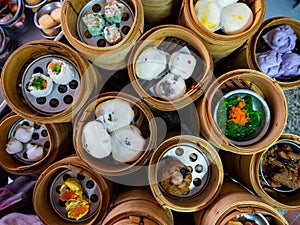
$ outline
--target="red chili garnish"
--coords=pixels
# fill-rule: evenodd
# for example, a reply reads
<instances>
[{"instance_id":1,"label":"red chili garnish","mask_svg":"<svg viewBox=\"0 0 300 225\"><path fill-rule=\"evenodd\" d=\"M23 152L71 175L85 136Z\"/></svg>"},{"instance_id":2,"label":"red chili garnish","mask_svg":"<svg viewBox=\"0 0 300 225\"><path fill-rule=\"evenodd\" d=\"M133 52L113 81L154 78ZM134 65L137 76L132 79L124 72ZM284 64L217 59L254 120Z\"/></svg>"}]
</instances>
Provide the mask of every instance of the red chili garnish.
<instances>
[{"instance_id":1,"label":"red chili garnish","mask_svg":"<svg viewBox=\"0 0 300 225\"><path fill-rule=\"evenodd\" d=\"M190 64L191 64L191 60L188 60L187 63Z\"/></svg>"}]
</instances>

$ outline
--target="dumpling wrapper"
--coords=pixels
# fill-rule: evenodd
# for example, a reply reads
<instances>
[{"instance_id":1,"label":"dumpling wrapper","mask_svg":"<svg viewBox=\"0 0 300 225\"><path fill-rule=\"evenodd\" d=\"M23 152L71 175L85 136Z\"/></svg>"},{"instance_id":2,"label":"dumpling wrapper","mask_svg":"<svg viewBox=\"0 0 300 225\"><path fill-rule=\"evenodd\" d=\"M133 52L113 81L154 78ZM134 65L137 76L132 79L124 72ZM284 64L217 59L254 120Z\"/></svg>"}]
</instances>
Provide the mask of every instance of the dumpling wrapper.
<instances>
[{"instance_id":1,"label":"dumpling wrapper","mask_svg":"<svg viewBox=\"0 0 300 225\"><path fill-rule=\"evenodd\" d=\"M96 158L104 158L110 155L112 150L112 141L110 136L103 124L97 121L91 121L84 125L82 132L82 144L84 149L92 156Z\"/></svg>"},{"instance_id":2,"label":"dumpling wrapper","mask_svg":"<svg viewBox=\"0 0 300 225\"><path fill-rule=\"evenodd\" d=\"M43 148L42 146L39 146L35 144L28 143L26 146L26 150L27 158L31 161L37 161L43 158L44 155Z\"/></svg>"},{"instance_id":3,"label":"dumpling wrapper","mask_svg":"<svg viewBox=\"0 0 300 225\"><path fill-rule=\"evenodd\" d=\"M247 4L243 3L236 3L232 5L224 8L221 15L221 21L222 31L226 34L237 34L242 32L246 30L252 25L253 21L253 13Z\"/></svg>"},{"instance_id":4,"label":"dumpling wrapper","mask_svg":"<svg viewBox=\"0 0 300 225\"><path fill-rule=\"evenodd\" d=\"M36 97L45 97L49 95L52 92L53 88L53 82L51 78L44 75L45 74L38 73L34 73L36 74L33 74L29 84L28 89L29 89L31 94ZM37 89L31 85L34 80L35 79L37 78L40 77L46 81L47 83L47 84L46 88L41 90L42 89Z\"/></svg>"},{"instance_id":5,"label":"dumpling wrapper","mask_svg":"<svg viewBox=\"0 0 300 225\"><path fill-rule=\"evenodd\" d=\"M215 2L223 8L231 5L237 2L239 0L215 0Z\"/></svg>"},{"instance_id":6,"label":"dumpling wrapper","mask_svg":"<svg viewBox=\"0 0 300 225\"><path fill-rule=\"evenodd\" d=\"M134 116L134 112L130 104L130 103L120 99L113 99L101 103L96 107L95 114L98 120L104 125L108 132L112 132L122 127L129 125L133 120Z\"/></svg>"},{"instance_id":7,"label":"dumpling wrapper","mask_svg":"<svg viewBox=\"0 0 300 225\"><path fill-rule=\"evenodd\" d=\"M167 66L167 53L164 52L154 47L149 47L144 50L138 57L136 63L136 74L138 78L146 80L151 80L156 79L163 75L163 74L166 70Z\"/></svg>"},{"instance_id":8,"label":"dumpling wrapper","mask_svg":"<svg viewBox=\"0 0 300 225\"><path fill-rule=\"evenodd\" d=\"M48 65L47 68L49 76L52 78L55 83L60 84L66 85L67 84L70 82L71 82L75 75L73 67L71 66L67 63L62 60L57 59L53 59ZM60 71L56 71L55 67L56 68L57 68L60 67Z\"/></svg>"},{"instance_id":9,"label":"dumpling wrapper","mask_svg":"<svg viewBox=\"0 0 300 225\"><path fill-rule=\"evenodd\" d=\"M30 126L23 125L19 127L16 130L14 137L19 141L23 143L27 143L28 142L32 139L32 135L34 131L34 128Z\"/></svg>"},{"instance_id":10,"label":"dumpling wrapper","mask_svg":"<svg viewBox=\"0 0 300 225\"><path fill-rule=\"evenodd\" d=\"M207 29L212 32L214 32L220 28L220 24L222 7L213 1L211 0L198 0L198 1L194 6L197 17L200 23L201 24Z\"/></svg>"},{"instance_id":11,"label":"dumpling wrapper","mask_svg":"<svg viewBox=\"0 0 300 225\"><path fill-rule=\"evenodd\" d=\"M15 154L21 152L23 149L23 144L15 138L10 138L10 139L6 145L6 152L10 154Z\"/></svg>"},{"instance_id":12,"label":"dumpling wrapper","mask_svg":"<svg viewBox=\"0 0 300 225\"><path fill-rule=\"evenodd\" d=\"M113 138L112 156L114 159L120 162L130 162L137 159L143 151L145 143L145 139L142 136L140 130L136 127L132 125L128 125L130 126L123 127L116 131L111 134L112 140Z\"/></svg>"},{"instance_id":13,"label":"dumpling wrapper","mask_svg":"<svg viewBox=\"0 0 300 225\"><path fill-rule=\"evenodd\" d=\"M189 78L192 74L195 68L196 64L196 60L194 56L190 54L187 54L179 52L175 52L171 55L170 59L169 64L170 73L174 74L174 75L182 77L184 80Z\"/></svg>"},{"instance_id":14,"label":"dumpling wrapper","mask_svg":"<svg viewBox=\"0 0 300 225\"><path fill-rule=\"evenodd\" d=\"M186 85L184 80L180 77L175 76L174 74L169 73L161 79L156 85L155 87L155 91L158 96L159 97L166 100L174 100L178 99L184 95L186 91Z\"/></svg>"}]
</instances>

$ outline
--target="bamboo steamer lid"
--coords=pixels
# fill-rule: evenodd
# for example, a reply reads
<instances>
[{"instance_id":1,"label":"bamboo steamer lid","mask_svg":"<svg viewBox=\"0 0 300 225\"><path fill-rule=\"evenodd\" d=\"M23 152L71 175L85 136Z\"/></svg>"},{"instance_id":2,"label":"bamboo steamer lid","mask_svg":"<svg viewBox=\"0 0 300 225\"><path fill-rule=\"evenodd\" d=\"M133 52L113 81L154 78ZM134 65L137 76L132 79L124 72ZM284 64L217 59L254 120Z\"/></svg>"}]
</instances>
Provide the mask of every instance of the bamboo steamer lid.
<instances>
[{"instance_id":1,"label":"bamboo steamer lid","mask_svg":"<svg viewBox=\"0 0 300 225\"><path fill-rule=\"evenodd\" d=\"M3 96L6 101L8 106L17 114L26 119L40 123L46 124L49 123L59 123L70 122L87 100L99 93L100 88L102 85L100 76L88 62L77 52L65 44L58 42L46 40L39 40L37 41L29 42L16 50L10 55L3 68L1 76L1 87ZM43 105L35 106L31 106L35 101L26 100L23 91L22 83L23 73L28 74L30 70L24 70L32 67L31 62L37 63L47 56L50 59L52 55L66 58L67 59L74 64L78 72L78 83L80 80L80 86L76 86L79 90L76 99L72 98L72 102L60 112L45 111L41 112L40 109ZM51 107L51 110L57 108ZM47 71L43 71L45 74Z\"/></svg>"},{"instance_id":2,"label":"bamboo steamer lid","mask_svg":"<svg viewBox=\"0 0 300 225\"><path fill-rule=\"evenodd\" d=\"M97 194L98 198L97 200L99 205L97 209L93 208L94 212L93 216L85 215L90 217L86 220L80 220L75 224L86 225L92 225L97 224L103 219L109 205L112 196L113 190L112 183L106 180L100 175L91 170L88 165L83 162L77 156L73 155L55 163L47 168L41 175L38 179L33 192L33 203L34 209L36 213L42 221L46 224L60 224L65 225L70 224L74 224L75 221L70 221L60 215L54 210L54 206L51 204L51 200L49 196L49 192L51 193L52 182L54 182L56 177L62 171L68 170L81 175L84 179L85 178L89 179L93 181L95 186L100 191ZM92 205L91 199L89 199L90 204Z\"/></svg>"},{"instance_id":3,"label":"bamboo steamer lid","mask_svg":"<svg viewBox=\"0 0 300 225\"><path fill-rule=\"evenodd\" d=\"M134 47L129 57L128 72L133 87L140 97L152 108L163 111L171 111L180 109L190 104L201 96L204 90L209 84L212 78L212 72L213 66L211 56L202 42L194 32L184 27L176 25L160 25L151 29L142 35L138 42ZM167 101L154 96L149 90L152 86L156 84L157 80L147 82L144 80L138 78L136 74L136 61L141 52L147 47L156 47L164 49L169 52L169 48L173 48L172 43L177 47L182 43L182 41L187 43L184 45L189 45L196 50L197 56L197 64L192 75L193 76L186 81L187 87L186 92L183 97L179 98L179 99ZM172 38L178 39L172 42ZM179 41L178 45L176 41Z\"/></svg>"},{"instance_id":4,"label":"bamboo steamer lid","mask_svg":"<svg viewBox=\"0 0 300 225\"><path fill-rule=\"evenodd\" d=\"M145 104L139 99L131 95L120 92L108 92L99 95L97 99L93 99L86 104L81 111L75 122L75 127L73 135L73 141L75 148L76 152L81 159L89 165L96 171L101 174L109 176L118 177L130 174L138 170L147 164L153 150L156 145L157 135L157 127L156 122L152 113L146 104ZM115 161L111 156L101 159L94 158L83 148L82 141L82 135L83 127L87 122L92 121L96 119L95 114L95 109L97 105L111 99L118 99L123 100L131 104L135 113L134 120L132 124L139 128L143 136L146 141L142 154L139 158L132 162L128 163L123 163Z\"/></svg>"},{"instance_id":5,"label":"bamboo steamer lid","mask_svg":"<svg viewBox=\"0 0 300 225\"><path fill-rule=\"evenodd\" d=\"M110 209L107 214L103 221L103 225L113 225L117 224L121 225L130 224L141 224L141 223L149 225L169 225L173 224L173 216L171 210L165 209L157 203L149 191L139 188L134 188L130 190L120 193L112 203Z\"/></svg>"},{"instance_id":6,"label":"bamboo steamer lid","mask_svg":"<svg viewBox=\"0 0 300 225\"><path fill-rule=\"evenodd\" d=\"M143 7L145 16L145 23L151 25L156 25L164 23L164 24L169 23L176 22L175 18L177 19L178 17L179 9L181 5L181 1L179 0L169 0L165 1L155 0L142 0Z\"/></svg>"},{"instance_id":7,"label":"bamboo steamer lid","mask_svg":"<svg viewBox=\"0 0 300 225\"><path fill-rule=\"evenodd\" d=\"M241 69L239 70L234 70L224 74L216 79L208 89L204 97L200 101L198 105L198 114L200 122L200 130L204 137L208 140L215 146L223 150L243 155L256 153L262 151L277 140L282 133L285 127L287 119L287 105L284 93L277 82L258 71L246 69ZM271 118L269 127L267 132L258 142L245 146L239 146L228 140L228 139L218 127L213 117L213 111L219 99L227 92L241 88L252 90L264 98L267 103L270 110Z\"/></svg>"},{"instance_id":8,"label":"bamboo steamer lid","mask_svg":"<svg viewBox=\"0 0 300 225\"><path fill-rule=\"evenodd\" d=\"M272 225L287 225L288 223L284 217L274 208L265 203L260 199L256 196L252 195L240 186L237 184L230 182L227 179L223 184L220 192L217 198L206 208L194 214L194 220L196 225L203 225L210 224L221 225L225 225L231 219L239 215L244 214L253 214L260 213L266 216L271 217L273 221Z\"/></svg>"},{"instance_id":9,"label":"bamboo steamer lid","mask_svg":"<svg viewBox=\"0 0 300 225\"><path fill-rule=\"evenodd\" d=\"M39 125L44 127L47 132L48 143L43 141L47 139L42 137L42 141L45 145L43 147L46 152L42 159L34 162L24 161L23 157L19 156L11 155L6 152L6 143L8 142L8 138L14 126L25 122L25 120L19 116L11 113L1 121L0 128L1 129L0 136L1 143L0 158L0 163L2 167L10 173L18 175L28 175L41 172L57 160L63 157L72 150L72 143L70 139L72 129L71 124L51 124ZM38 132L42 132L41 129ZM47 143L49 145L46 147ZM41 135L41 133L38 134Z\"/></svg>"},{"instance_id":10,"label":"bamboo steamer lid","mask_svg":"<svg viewBox=\"0 0 300 225\"><path fill-rule=\"evenodd\" d=\"M227 59L225 63L229 65L228 67L232 69L241 68L248 68L256 70L261 71L258 63L256 57L256 51L258 47L260 38L266 33L270 30L282 25L289 25L294 31L296 35L298 40L300 40L300 24L299 20L294 19L286 17L274 17L268 19L263 22L258 30L247 42L241 49ZM281 80L274 78L278 83L284 90L291 89L299 87L300 83L300 75L298 78L288 81Z\"/></svg>"},{"instance_id":11,"label":"bamboo steamer lid","mask_svg":"<svg viewBox=\"0 0 300 225\"><path fill-rule=\"evenodd\" d=\"M140 36L143 32L144 26L144 13L142 4L141 0L124 0L125 3L129 5L134 15L134 20L128 33L120 42L114 45L103 47L89 45L81 41L78 35L77 27L77 23L78 17L83 7L91 1L79 0L69 0L65 1L62 7L62 29L68 42L77 50L85 56L89 60L95 65L108 70L117 70L126 68L128 54L133 46L133 44Z\"/></svg>"},{"instance_id":12,"label":"bamboo steamer lid","mask_svg":"<svg viewBox=\"0 0 300 225\"><path fill-rule=\"evenodd\" d=\"M155 198L163 207L180 212L194 212L202 209L208 206L218 194L221 188L224 176L222 163L216 150L206 141L198 137L187 135L178 135L170 138L161 143L157 148L151 158L148 173L148 178L152 192ZM177 155L179 160L188 157L190 157L189 161L194 162L189 164L187 161L182 161L185 166L191 167L190 171L192 171L192 181L189 187L190 191L185 195L175 195L168 193L164 187L160 183L161 179L159 173L163 171L161 166L166 156L171 158L176 157L175 154ZM203 166L203 170L198 170L197 166ZM172 165L166 162L167 166ZM172 154L174 149L176 149L174 154ZM178 149L180 152L176 153Z\"/></svg>"},{"instance_id":13,"label":"bamboo steamer lid","mask_svg":"<svg viewBox=\"0 0 300 225\"><path fill-rule=\"evenodd\" d=\"M243 32L238 34L231 35L227 35L215 33L211 32L204 27L199 21L195 12L194 7L196 0L184 0L182 4L179 20L179 24L187 27L193 30L196 34L200 36L207 48L210 53L212 54L214 62L216 62L225 57L241 46L257 31L264 19L265 12L266 8L266 1L264 0L254 1L250 0L242 1L245 3L251 8L254 17L253 22L250 28Z\"/></svg>"},{"instance_id":14,"label":"bamboo steamer lid","mask_svg":"<svg viewBox=\"0 0 300 225\"><path fill-rule=\"evenodd\" d=\"M299 192L294 192L288 193L278 192L267 186L262 185L260 173L260 163L264 154L268 148L267 148L262 152L248 156L242 155L238 155L227 152L221 152L220 155L223 160L224 169L233 177L241 182L256 193L262 200L271 206L282 209L290 210L294 210L299 209L300 201L300 197ZM292 134L282 134L276 143L283 141L286 141L294 143L298 145L300 144L300 137L296 135Z\"/></svg>"}]
</instances>

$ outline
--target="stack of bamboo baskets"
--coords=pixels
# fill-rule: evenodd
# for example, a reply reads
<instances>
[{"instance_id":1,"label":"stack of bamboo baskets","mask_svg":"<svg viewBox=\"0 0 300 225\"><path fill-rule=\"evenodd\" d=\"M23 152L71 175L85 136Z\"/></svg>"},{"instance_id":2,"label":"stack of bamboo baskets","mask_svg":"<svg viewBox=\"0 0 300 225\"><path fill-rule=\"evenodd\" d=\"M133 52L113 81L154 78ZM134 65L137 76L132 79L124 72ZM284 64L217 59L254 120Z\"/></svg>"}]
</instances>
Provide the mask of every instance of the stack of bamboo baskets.
<instances>
[{"instance_id":1,"label":"stack of bamboo baskets","mask_svg":"<svg viewBox=\"0 0 300 225\"><path fill-rule=\"evenodd\" d=\"M250 0L240 1L249 5L254 15L253 25L247 30L238 35L225 35L208 32L198 21L194 8L195 0L170 0L166 1L146 0L124 0L132 9L135 15L132 27L125 39L115 45L107 47L92 47L79 40L76 22L81 9L90 1L65 0L62 9L62 28L68 42L72 47L59 42L39 40L28 43L14 51L4 65L1 76L1 89L6 102L13 112L1 120L0 135L0 164L9 173L17 175L39 174L33 196L33 205L36 213L45 224L71 224L70 220L65 220L53 209L49 195L51 185L61 171L71 170L81 175L92 179L99 190L100 205L93 217L77 222L86 225L102 224L106 225L123 224L167 225L178 224L172 212L180 213L181 217L188 218L186 224L205 225L226 225L228 221L242 214L262 214L271 218L274 225L288 225L287 221L275 208L291 210L300 209L300 195L279 194L263 188L260 182L259 165L264 154L270 146L280 140L287 140L300 145L300 137L294 134L283 134L287 119L287 105L283 90L297 87L300 83L300 79L289 82L277 81L260 72L255 57L256 44L264 29L282 24L292 25L300 41L299 21L288 18L275 18L263 22L266 6L266 0ZM99 103L118 98L131 104L134 111L134 119L131 123L138 127L146 141L143 152L137 160L124 164L113 161L112 157L97 159L88 154L82 143L83 128L86 123L95 119L95 109ZM201 68L194 73L192 81L187 82L187 91L182 98L171 101L163 100L152 95L142 80L137 78L135 65L139 54L147 47L159 47L170 38L174 38L183 42L192 49L202 61ZM67 109L55 114L45 114L33 109L23 97L19 87L25 68L34 60L44 55L61 55L71 60L77 68L80 78L80 90L78 96ZM231 143L220 130L213 117L216 100L228 92L237 89L250 89L265 99L270 109L271 116L270 125L267 132L259 142L246 146L241 146ZM177 145L192 146L198 150L207 158L210 170L209 181L206 187L197 195L185 198L171 196L163 190L158 181L159 164L162 157L167 151ZM46 126L51 138L51 149L43 160L30 165L23 165L7 154L5 150L10 128L21 117ZM186 119L195 133L186 135L182 130L160 136L160 120L155 116L169 115L188 108L184 120L172 122L182 125ZM101 80L109 80L110 77L103 77L104 71L112 70L114 73L127 68L128 75L124 90L126 93L114 91L99 94L104 85ZM214 78L214 67L224 67L227 72ZM142 189L135 187L139 182L129 182L126 178L144 180ZM225 173L246 186L247 190L229 180ZM192 213L192 222L187 212ZM258 196L250 194L249 189ZM145 32L147 26L152 27Z\"/></svg>"}]
</instances>

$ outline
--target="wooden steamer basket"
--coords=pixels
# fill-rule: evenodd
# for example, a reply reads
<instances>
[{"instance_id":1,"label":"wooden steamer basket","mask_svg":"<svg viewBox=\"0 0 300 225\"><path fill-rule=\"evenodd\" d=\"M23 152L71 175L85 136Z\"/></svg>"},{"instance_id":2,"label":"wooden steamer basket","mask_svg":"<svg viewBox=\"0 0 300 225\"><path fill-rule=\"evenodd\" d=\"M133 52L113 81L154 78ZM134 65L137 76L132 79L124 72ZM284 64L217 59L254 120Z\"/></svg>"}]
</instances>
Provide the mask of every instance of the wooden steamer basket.
<instances>
[{"instance_id":1,"label":"wooden steamer basket","mask_svg":"<svg viewBox=\"0 0 300 225\"><path fill-rule=\"evenodd\" d=\"M206 48L198 37L190 30L178 25L161 25L151 29L142 35L138 42L134 47L129 57L128 72L133 87L140 97L152 108L163 111L171 111L180 109L190 104L197 99L203 94L203 91L207 86L211 80L212 76L213 63L210 55ZM179 99L170 101L164 100L154 96L148 91L149 85L153 85L153 84L140 79L136 75L136 61L140 53L147 47L159 47L164 44L168 46L169 43L172 47L172 39L167 38L176 38L188 43L185 43L195 49L198 55L197 62L198 67L203 67L197 70L197 65L192 76L186 81L187 85L187 89L185 95ZM199 61L199 60L201 60L201 65Z\"/></svg>"},{"instance_id":2,"label":"wooden steamer basket","mask_svg":"<svg viewBox=\"0 0 300 225\"><path fill-rule=\"evenodd\" d=\"M220 152L220 155L223 160L224 170L234 178L238 180L252 190L265 202L271 206L278 208L289 210L294 210L299 209L300 203L300 197L299 190L297 191L288 193L278 192L274 190L268 186L262 184L261 180L260 171L260 163L263 156L267 149L264 149L264 151L251 155L239 155L224 151ZM278 140L278 141L287 141L300 145L300 137L296 135L290 134L282 134Z\"/></svg>"},{"instance_id":3,"label":"wooden steamer basket","mask_svg":"<svg viewBox=\"0 0 300 225\"><path fill-rule=\"evenodd\" d=\"M100 175L91 170L89 166L80 160L77 156L73 155L55 163L46 169L41 175L38 179L33 192L33 203L34 209L36 213L42 221L46 224L60 224L64 225L76 223L82 225L91 225L98 224L103 219L109 205L112 196L113 190L112 183L106 180ZM52 182L54 182L56 177L60 172L67 170L74 171L74 173L80 174L82 178L86 178L92 180L94 183L94 188L99 188L98 198L99 204L99 208L95 209L94 215L90 216L88 214L85 216L89 216L88 220L69 221L61 216L55 211L51 202L50 196Z\"/></svg>"},{"instance_id":4,"label":"wooden steamer basket","mask_svg":"<svg viewBox=\"0 0 300 225\"><path fill-rule=\"evenodd\" d=\"M130 190L117 195L115 199L112 203L110 209L107 214L103 221L103 225L115 225L134 224L157 225L173 225L173 216L171 210L165 209L156 202L151 193L144 189L134 188Z\"/></svg>"},{"instance_id":5,"label":"wooden steamer basket","mask_svg":"<svg viewBox=\"0 0 300 225\"><path fill-rule=\"evenodd\" d=\"M282 25L289 25L294 30L297 37L299 44L300 36L300 24L299 20L294 19L286 17L274 17L268 19L263 22L257 32L246 42L244 46L232 55L230 56L222 62L222 66L224 64L228 66L226 67L231 69L244 68L249 68L254 70L261 71L258 63L256 57L256 51L258 47L260 38L270 30ZM300 85L300 75L298 78L291 80L285 81L274 78L278 83L284 90L296 88Z\"/></svg>"},{"instance_id":6,"label":"wooden steamer basket","mask_svg":"<svg viewBox=\"0 0 300 225\"><path fill-rule=\"evenodd\" d=\"M273 221L272 225L288 225L288 223L284 217L277 210L265 203L260 199L256 196L252 195L244 189L239 185L235 183L228 181L224 181L223 185L219 194L217 198L206 208L194 214L195 225L205 225L209 224L220 225L226 225L229 220L239 215L244 214L253 214L260 213L266 216L269 216Z\"/></svg>"},{"instance_id":7,"label":"wooden steamer basket","mask_svg":"<svg viewBox=\"0 0 300 225\"><path fill-rule=\"evenodd\" d=\"M31 121L36 121L39 123L58 123L71 122L73 118L84 104L87 101L92 97L99 93L101 86L101 78L90 64L77 52L65 44L59 42L44 40L39 40L37 41L29 42L13 52L4 65L1 76L1 82L2 94L8 105L13 111L22 117ZM19 88L24 70L25 70L29 63L46 55L52 55L64 57L70 60L75 65L77 70L78 70L80 82L80 89L76 99L64 110L58 113L46 114L38 111L29 105L24 96Z\"/></svg>"},{"instance_id":8,"label":"wooden steamer basket","mask_svg":"<svg viewBox=\"0 0 300 225\"><path fill-rule=\"evenodd\" d=\"M262 151L278 139L282 133L285 127L287 119L287 106L284 94L278 83L266 76L262 73L254 70L244 69L239 70L235 70L222 75L216 79L208 89L204 96L198 104L198 114L200 122L200 126L201 132L206 139L210 141L211 144L223 150L243 155L256 153ZM225 136L216 123L213 117L213 111L219 99L223 97L224 94L237 89L242 89L240 88L252 90L264 98L267 103L270 110L270 122L268 130L264 136L258 142L244 146L239 146L233 143Z\"/></svg>"},{"instance_id":9,"label":"wooden steamer basket","mask_svg":"<svg viewBox=\"0 0 300 225\"><path fill-rule=\"evenodd\" d=\"M69 43L95 65L108 70L117 70L121 69L126 68L128 55L133 45L143 32L144 26L144 13L142 4L141 0L124 0L131 8L134 14L134 21L129 32L124 39L123 39L118 43L114 45L104 47L100 47L89 45L81 41L78 35L77 26L77 20L82 8L90 1L80 0L69 0L65 1L62 7L62 29Z\"/></svg>"},{"instance_id":10,"label":"wooden steamer basket","mask_svg":"<svg viewBox=\"0 0 300 225\"><path fill-rule=\"evenodd\" d=\"M81 159L89 165L97 172L104 175L108 176L119 177L127 175L135 172L147 164L152 152L156 145L157 137L157 126L152 113L146 104L145 104L140 100L131 95L119 92L109 92L98 95L98 99L94 99L88 102L85 106L81 111L80 115L76 118L73 136L73 141L75 148L76 152ZM81 137L82 137L83 126L90 121L95 120L95 109L97 105L111 99L118 99L123 100L131 104L133 108L135 115L134 120L132 124L139 128L146 142L143 152L139 158L131 163L125 163L117 162L110 156L103 159L99 159L92 157L89 153L84 150Z\"/></svg>"},{"instance_id":11,"label":"wooden steamer basket","mask_svg":"<svg viewBox=\"0 0 300 225\"><path fill-rule=\"evenodd\" d=\"M155 198L163 207L180 212L194 212L202 209L208 206L217 196L221 188L224 176L222 162L216 150L205 140L195 136L185 135L180 135L169 138L159 145L151 158L148 173L148 178L152 192ZM199 181L198 175L202 173L197 170L197 165L189 165L192 171L192 181L190 185L190 191L187 195L173 195L167 192L160 184L159 172L162 171L160 166L163 161L163 159L166 155L174 157L168 153L176 148L185 148L184 150L183 158L186 153L194 156L195 156L195 153L190 154L189 149L196 149L196 159L193 163L202 163L204 160L200 161L200 158L206 158L207 168L206 175L200 178L201 185L197 188L195 184L192 189L191 186L197 180ZM189 161L192 161L191 157ZM197 173L197 176L193 176Z\"/></svg>"},{"instance_id":12,"label":"wooden steamer basket","mask_svg":"<svg viewBox=\"0 0 300 225\"><path fill-rule=\"evenodd\" d=\"M49 147L47 151L42 159L31 163L27 162L22 162L22 160L11 155L6 152L6 144L8 141L8 136L13 126L18 122L23 120L20 116L10 113L3 119L0 125L1 130L0 135L1 145L0 158L1 156L0 162L1 166L10 173L18 175L29 175L41 172L57 160L62 158L69 152L74 148L70 139L72 129L71 124L64 123L58 124L44 124L46 130L48 134L47 135L49 138Z\"/></svg>"},{"instance_id":13,"label":"wooden steamer basket","mask_svg":"<svg viewBox=\"0 0 300 225\"><path fill-rule=\"evenodd\" d=\"M264 0L254 1L256 0L250 0L240 1L247 4L251 8L254 17L253 22L250 28L243 32L238 34L230 35L226 35L222 34L214 33L205 28L199 21L195 12L194 7L196 0L184 0L182 4L179 20L179 24L180 24L193 30L196 34L200 36L208 50L212 55L215 63L221 59L224 58L244 44L253 34L257 31L264 19L265 12L266 8L266 1Z\"/></svg>"},{"instance_id":14,"label":"wooden steamer basket","mask_svg":"<svg viewBox=\"0 0 300 225\"><path fill-rule=\"evenodd\" d=\"M169 0L165 1L155 0L142 0L143 8L144 9L145 21L146 24L154 25L163 24L174 22L174 18L178 19L179 8L180 10L181 1L179 0Z\"/></svg>"}]
</instances>

